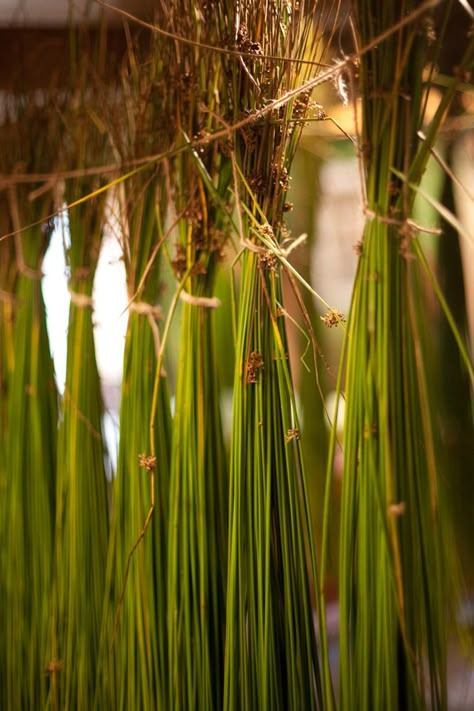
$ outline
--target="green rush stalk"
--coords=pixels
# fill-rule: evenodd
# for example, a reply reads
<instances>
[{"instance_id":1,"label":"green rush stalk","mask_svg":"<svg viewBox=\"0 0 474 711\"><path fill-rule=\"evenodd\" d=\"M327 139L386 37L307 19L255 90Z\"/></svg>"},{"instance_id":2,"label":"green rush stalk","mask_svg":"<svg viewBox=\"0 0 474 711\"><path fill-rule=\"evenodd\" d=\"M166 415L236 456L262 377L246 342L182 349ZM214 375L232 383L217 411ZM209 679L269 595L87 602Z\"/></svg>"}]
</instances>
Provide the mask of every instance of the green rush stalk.
<instances>
[{"instance_id":1,"label":"green rush stalk","mask_svg":"<svg viewBox=\"0 0 474 711\"><path fill-rule=\"evenodd\" d=\"M188 708L217 709L222 707L222 688L225 617L225 594L227 538L227 464L221 426L219 397L220 391L217 375L217 355L214 342L212 305L217 301L212 296L212 267L205 275L191 276L183 286L193 301L182 305L180 348L178 366L172 448L168 561L168 631L170 708Z\"/></svg>"},{"instance_id":2,"label":"green rush stalk","mask_svg":"<svg viewBox=\"0 0 474 711\"><path fill-rule=\"evenodd\" d=\"M165 629L166 555L166 531L169 471L168 454L170 431L169 403L164 385L155 420L157 464L151 459L150 434L151 399L157 358L153 331L146 317L133 311L130 316L125 345L122 397L120 417L121 435L116 478L114 482L107 592L105 602L100 686L97 692L97 708L103 708L104 700L115 708L154 707L163 699L166 673ZM149 529L130 560L130 570L126 578L128 558L142 529L151 505L150 470L155 465L155 506Z\"/></svg>"},{"instance_id":3,"label":"green rush stalk","mask_svg":"<svg viewBox=\"0 0 474 711\"><path fill-rule=\"evenodd\" d=\"M70 297L66 374L58 441L57 501L55 535L55 560L51 641L51 691L49 701L51 709L87 708L95 693L106 567L109 520L102 425L103 405L94 342L92 290L103 234L107 193L103 193L96 198L71 209L63 229ZM93 81L103 70L95 60L95 53L87 43L87 34L83 30L72 44L79 58L73 63L70 90L61 113L63 124L61 155L64 165L80 169L106 163L110 156L110 145L104 133L93 119L94 111L99 112L102 99ZM66 180L63 199L70 204L101 186L100 178Z\"/></svg>"},{"instance_id":4,"label":"green rush stalk","mask_svg":"<svg viewBox=\"0 0 474 711\"><path fill-rule=\"evenodd\" d=\"M72 708L86 706L94 695L105 577L108 531L107 487L104 464L104 448L102 430L103 405L96 361L92 317L92 288L102 235L105 199L102 195L99 199L78 207L70 212L68 223L70 246L67 253L71 299L69 319L66 379L62 405L62 417L59 431L57 501L55 540L55 596L53 603L57 617L52 639L52 656L60 665L60 670L52 673L51 707ZM78 195L84 195L91 186L81 180L79 185L66 188L65 197L70 203Z\"/></svg>"},{"instance_id":5,"label":"green rush stalk","mask_svg":"<svg viewBox=\"0 0 474 711\"><path fill-rule=\"evenodd\" d=\"M361 143L367 201L367 214L347 333L346 396L340 551L340 709L410 709L447 707L446 667L446 593L443 548L443 518L439 500L431 410L432 392L426 378L425 352L418 303L417 280L413 278L419 249L415 228L409 221L413 199L407 184L395 176L408 175L411 184L418 185L446 105L442 106L426 129L427 141L420 145L416 136L423 119L423 71L427 57L428 16L408 25L360 58L360 85L363 125ZM358 43L362 47L416 8L417 2L381 3L361 0L355 4Z\"/></svg>"},{"instance_id":6,"label":"green rush stalk","mask_svg":"<svg viewBox=\"0 0 474 711\"><path fill-rule=\"evenodd\" d=\"M152 418L153 392L160 351L159 322L160 269L157 249L163 238L162 229L167 200L165 167L141 173L125 182L119 209L129 298L129 317L125 345L120 416L120 435L117 471L113 486L113 499L100 665L100 680L95 699L96 709L166 708L166 585L166 547L168 520L169 457L171 420L168 388L161 373L155 408ZM159 55L153 48L144 58L130 46L123 72L122 96L111 117L114 146L123 160L150 155L163 138L163 126L159 119L166 95ZM147 530L144 525L152 506L154 495L154 508ZM136 547L140 534L145 534Z\"/></svg>"},{"instance_id":7,"label":"green rush stalk","mask_svg":"<svg viewBox=\"0 0 474 711\"><path fill-rule=\"evenodd\" d=\"M245 1L228 10L233 20L235 47L255 55L233 64L229 87L236 116L255 113L255 121L238 134L235 143L235 184L241 229L242 254L237 322L229 506L229 539L226 642L224 678L224 708L228 710L261 708L286 709L330 708L333 700L326 662L321 669L311 594L318 586L307 493L301 453L300 432L289 365L281 282L282 266L279 259L288 237L283 220L290 167L310 104L308 94L301 95L270 116L259 118L257 109L307 78L308 66L285 62L284 57L320 59L325 47L320 35L326 21L323 4L301 3L290 12L286 3L276 3L262 8ZM320 616L321 645L325 656L324 619ZM269 54L273 59L259 58Z\"/></svg>"},{"instance_id":8,"label":"green rush stalk","mask_svg":"<svg viewBox=\"0 0 474 711\"><path fill-rule=\"evenodd\" d=\"M25 262L32 271L27 274L20 272L15 293L18 305L16 309L13 346L14 352L14 364L9 384L5 446L6 460L6 558L7 592L5 603L8 613L5 630L7 649L6 684L2 693L6 693L7 702L4 708L27 708L46 699L47 636L49 629L49 599L52 569L53 526L54 520L54 491L57 427L57 396L46 328L45 314L38 269L45 244L45 236L39 229L23 233L22 239Z\"/></svg>"},{"instance_id":9,"label":"green rush stalk","mask_svg":"<svg viewBox=\"0 0 474 711\"><path fill-rule=\"evenodd\" d=\"M223 153L220 144L214 143L196 152L187 151L172 163L173 205L177 220L176 251L172 264L176 277L183 286L180 336L172 446L168 551L168 613L169 709L222 709L227 543L228 467L221 425L218 357L229 357L216 351L214 327L214 308L220 304L214 296L216 271L229 230L227 208L232 200L229 186L232 175L230 156ZM202 136L223 127L219 115L226 110L222 88L225 78L220 56L175 42L170 48L170 82L174 96L172 121L177 145L196 136ZM215 45L221 42L213 8L210 4L185 1L173 3L163 20L167 29L194 41Z\"/></svg>"},{"instance_id":10,"label":"green rush stalk","mask_svg":"<svg viewBox=\"0 0 474 711\"><path fill-rule=\"evenodd\" d=\"M14 288L13 323L6 408L6 429L3 437L5 474L4 490L5 506L4 567L2 564L2 587L7 592L3 603L7 613L1 640L6 650L6 664L2 671L1 700L4 709L30 708L44 705L48 686L47 666L49 661L47 643L49 624L49 600L51 583L55 492L57 421L57 396L46 326L46 319L41 287L41 266L53 226L48 223L15 235L12 244L17 275ZM31 96L21 95L16 102L2 129L6 139L2 155L2 172L11 175L16 171L51 172L57 156L58 132L53 108L46 101L40 107ZM39 220L53 211L53 190L37 184L22 186L12 184L6 192L9 223L15 230Z\"/></svg>"},{"instance_id":11,"label":"green rush stalk","mask_svg":"<svg viewBox=\"0 0 474 711\"><path fill-rule=\"evenodd\" d=\"M219 303L213 295L214 275L222 244L218 219L214 221L212 208L206 201L203 205L203 222L197 225L183 219L180 223L180 231L186 245L186 262L190 261L191 272L184 284L179 353L173 434L170 497L168 580L168 638L170 673L170 708L188 708L217 709L222 707L222 689L225 617L225 594L227 543L227 464L220 419L220 393L213 323L213 310ZM192 159L186 170L186 180L193 173ZM226 184L225 169L221 167L220 177Z\"/></svg>"},{"instance_id":12,"label":"green rush stalk","mask_svg":"<svg viewBox=\"0 0 474 711\"><path fill-rule=\"evenodd\" d=\"M250 252L243 255L239 330L237 336L237 355L239 366L236 374L231 452L230 528L225 691L225 708L314 708L322 704L321 674L317 655L307 562L306 539L311 536L303 477L298 424L290 379L284 323L280 310L281 298L278 267L267 274L257 255Z\"/></svg>"},{"instance_id":13,"label":"green rush stalk","mask_svg":"<svg viewBox=\"0 0 474 711\"><path fill-rule=\"evenodd\" d=\"M102 427L103 406L94 345L92 290L102 237L106 196L105 192L98 199L87 202L70 211L62 225L70 298L67 349L66 377L62 399L58 434L53 583L50 605L49 662L47 670L50 678L48 708L59 709L83 708L89 705L95 690L106 564L108 524L107 487L105 472ZM71 167L79 171L107 161L110 146L92 118L99 108L100 96L94 89L94 81L102 70L94 59L87 31L71 29L70 38L71 61L69 89L56 97L55 109L60 125L61 142L58 150L57 165L67 171ZM101 183L95 178L77 178L64 181L61 197L68 205L92 191Z\"/></svg>"},{"instance_id":14,"label":"green rush stalk","mask_svg":"<svg viewBox=\"0 0 474 711\"><path fill-rule=\"evenodd\" d=\"M107 593L105 598L102 657L103 668L98 693L98 709L105 700L116 708L129 708L135 704L146 708L155 706L164 695L166 660L164 627L166 580L165 576L167 503L168 499L170 416L167 388L164 383L160 386L159 400L154 422L156 462L151 459L150 426L153 386L157 361L156 322L157 307L147 314L131 308L125 345L120 422L120 439L116 478L113 484L113 503L109 552ZM149 254L145 243L153 244L158 235L155 222L154 187L152 182L136 213L130 216L130 230L136 230L144 238L139 255ZM129 555L142 529L151 505L150 472L155 467L155 508L147 534L129 561ZM146 304L145 309L154 305L159 290L154 269L155 278L138 294L136 303ZM131 297L136 290L132 287L129 292Z\"/></svg>"},{"instance_id":15,"label":"green rush stalk","mask_svg":"<svg viewBox=\"0 0 474 711\"><path fill-rule=\"evenodd\" d=\"M70 271L69 287L71 293L65 390L62 401L62 418L59 430L57 500L55 539L55 605L57 618L52 640L52 657L61 667L52 674L51 708L74 708L87 706L94 693L105 578L108 530L107 488L104 464L104 448L101 422L103 407L95 354L92 314L92 289L102 232L104 200L103 196L97 201L90 202L71 211L69 215L69 236L68 263ZM86 193L88 186L81 181L80 196ZM73 191L66 190L66 199L72 202Z\"/></svg>"},{"instance_id":16,"label":"green rush stalk","mask_svg":"<svg viewBox=\"0 0 474 711\"><path fill-rule=\"evenodd\" d=\"M6 604L8 611L5 633L7 648L6 684L7 708L14 708L45 697L46 638L48 623L48 601L51 577L57 414L57 397L47 335L39 266L49 237L39 229L25 232L21 239L22 262L15 292L16 304L13 345L14 359L9 386L7 406L7 426L5 444L6 466L6 564L7 586ZM25 219L31 222L29 213Z\"/></svg>"}]
</instances>

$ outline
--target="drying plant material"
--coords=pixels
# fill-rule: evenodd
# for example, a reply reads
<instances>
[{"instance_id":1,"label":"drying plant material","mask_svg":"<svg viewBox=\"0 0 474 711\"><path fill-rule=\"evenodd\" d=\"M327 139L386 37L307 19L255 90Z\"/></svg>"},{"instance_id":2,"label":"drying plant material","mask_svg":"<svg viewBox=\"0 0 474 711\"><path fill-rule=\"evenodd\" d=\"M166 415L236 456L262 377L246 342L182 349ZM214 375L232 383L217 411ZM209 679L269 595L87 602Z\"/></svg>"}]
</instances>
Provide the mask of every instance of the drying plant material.
<instances>
[{"instance_id":1,"label":"drying plant material","mask_svg":"<svg viewBox=\"0 0 474 711\"><path fill-rule=\"evenodd\" d=\"M52 564L55 491L57 422L57 396L46 328L45 313L41 289L41 263L54 225L47 223L16 235L10 249L2 247L2 258L7 253L7 261L2 266L2 273L7 275L7 288L14 288L12 305L13 335L1 347L6 349L8 372L4 428L2 435L4 475L2 499L4 497L2 530L5 534L1 570L1 588L5 595L2 606L6 611L2 637L0 696L2 708L31 708L44 705L47 689L46 667L48 662L47 640L49 632L49 601ZM58 124L53 105L23 94L9 104L7 117L2 129L2 173L9 175L19 172L54 172L58 142ZM16 230L53 212L54 197L51 184L36 194L37 185L22 186L10 184L1 195L7 221Z\"/></svg>"},{"instance_id":2,"label":"drying plant material","mask_svg":"<svg viewBox=\"0 0 474 711\"><path fill-rule=\"evenodd\" d=\"M67 366L58 444L57 502L55 536L55 570L52 605L54 622L51 642L50 689L50 708L87 708L95 692L106 567L108 532L107 486L105 473L102 428L103 406L95 353L93 326L93 283L103 234L106 193L102 193L99 197L73 208L62 222L64 242L66 249L70 304L67 350ZM100 74L100 65L94 62L94 73L91 64L98 50L87 49L87 36L83 30L78 38L77 75L71 79L71 94L61 112L63 131L60 157L64 166L74 165L79 169L106 163L110 155L110 145L106 136L90 113L92 106L97 110L100 103L95 77ZM100 186L98 179L85 177L66 181L63 196L68 205Z\"/></svg>"},{"instance_id":3,"label":"drying plant material","mask_svg":"<svg viewBox=\"0 0 474 711\"><path fill-rule=\"evenodd\" d=\"M237 133L233 147L233 169L242 253L237 323L233 421L230 458L229 537L224 685L224 709L276 708L318 708L331 705L332 691L326 671L321 668L314 627L311 591L317 584L305 479L303 474L298 421L289 366L281 283L282 263L291 241L284 222L290 168L304 121L311 114L311 94L303 93L263 117L258 110L305 82L309 66L296 60L321 60L326 46L322 35L327 19L324 5L305 1L293 7L286 3L229 3L225 10L232 19L233 46L246 54L232 65L228 86L235 124L244 115L256 118ZM324 645L324 624L320 626Z\"/></svg>"},{"instance_id":4,"label":"drying plant material","mask_svg":"<svg viewBox=\"0 0 474 711\"><path fill-rule=\"evenodd\" d=\"M446 560L443 556L443 511L440 499L432 416L431 392L426 381L426 356L420 319L417 271L426 264L418 241L418 227L411 218L414 193L425 167L428 154L459 77L452 80L433 119L424 129L427 139L423 142L417 137L424 121L423 71L428 58L429 42L434 40L432 17L411 15L413 20L362 56L359 69L363 127L360 144L366 195L366 221L347 332L346 394L340 559L340 629L341 663L340 679L341 709L447 708L446 661ZM356 2L357 39L361 47L367 47L379 35L416 11L417 2L388 3ZM472 65L473 39L459 69Z\"/></svg>"},{"instance_id":5,"label":"drying plant material","mask_svg":"<svg viewBox=\"0 0 474 711\"><path fill-rule=\"evenodd\" d=\"M426 10L436 3L353 1L351 21L357 50L334 66L323 64L341 19L339 1L282 2L179 0L154 4L156 31L124 29L128 49L115 82L105 83L105 32L94 49L87 31L70 31L71 86L6 98L0 141L0 256L0 562L0 708L30 708L290 710L335 709L325 619L325 594L333 457L337 434L333 426L320 568L316 562L302 450L309 427L300 425L289 361L283 276L302 306L301 285L318 295L290 262L290 253L302 243L288 231L290 172L305 122L327 118L308 88L333 77L345 104L358 86L363 122L358 145L363 176L366 222L349 317L328 303L318 325L346 332L337 388L345 387L344 465L340 542L340 709L447 708L446 659L447 558L433 399L427 376L426 302L421 295L421 277L429 279L468 371L473 373L466 348L420 245L412 207L430 152L454 94L474 65L472 32L453 78L445 77L439 105L427 120L425 86L430 86L452 2L441 3L433 18ZM123 372L118 461L108 508L102 429L102 405L93 340L93 282L108 209L113 213L123 248L129 301ZM66 383L59 414L41 290L41 265L55 222L40 223L58 207L59 186L71 208L64 224L71 298ZM229 447L222 436L219 372L222 359L234 370L232 428ZM167 371L175 316L181 318L173 419ZM216 328L217 278L225 282L230 326ZM220 263L234 249L233 276Z\"/></svg>"},{"instance_id":6,"label":"drying plant material","mask_svg":"<svg viewBox=\"0 0 474 711\"><path fill-rule=\"evenodd\" d=\"M162 357L159 331L160 309L157 305L160 289L160 261L157 253L163 241L163 226L167 209L168 195L166 165L138 174L125 183L116 201L125 262L129 300L129 318L125 346L120 419L120 437L117 471L113 487L112 515L100 664L100 681L96 696L97 708L164 708L166 671L166 551L168 506L170 411L167 384L161 377ZM122 81L117 103L112 103L109 117L113 149L122 161L146 157L168 143L165 125L160 118L167 111L165 79L159 49L152 42L142 51L131 43L122 70Z\"/></svg>"},{"instance_id":7,"label":"drying plant material","mask_svg":"<svg viewBox=\"0 0 474 711\"><path fill-rule=\"evenodd\" d=\"M195 708L222 709L223 663L224 658L228 475L220 415L220 393L214 332L214 312L220 302L214 295L216 272L229 231L231 163L229 152L223 152L221 144L215 141L195 151L190 150L176 157L172 163L173 207L176 218L176 233L172 266L180 291L182 309L172 446L168 556L168 618L169 708L180 709ZM184 145L192 139L205 137L222 128L222 121L228 113L222 88L227 80L224 61L216 52L202 52L199 47L186 45L178 40L168 46L173 112L171 118L175 146ZM215 46L222 46L223 27L217 23L213 4L185 0L174 4L164 13L161 24L177 36Z\"/></svg>"},{"instance_id":8,"label":"drying plant material","mask_svg":"<svg viewBox=\"0 0 474 711\"><path fill-rule=\"evenodd\" d=\"M220 392L214 332L214 311L220 305L214 294L216 272L229 231L229 215L232 197L229 189L232 173L229 151L223 152L221 144L215 141L195 151L190 150L176 157L172 163L173 207L177 227L172 264L182 303L172 446L168 556L168 617L169 708L185 710L189 708L222 709L223 668L225 629L225 588L226 584L228 471L220 418ZM225 101L226 64L218 54L176 41L168 49L173 112L170 118L174 131L173 143L178 146L221 129L228 111ZM221 46L223 28L216 22L215 7L210 3L182 1L172 4L161 19L161 24L178 36L215 46Z\"/></svg>"}]
</instances>

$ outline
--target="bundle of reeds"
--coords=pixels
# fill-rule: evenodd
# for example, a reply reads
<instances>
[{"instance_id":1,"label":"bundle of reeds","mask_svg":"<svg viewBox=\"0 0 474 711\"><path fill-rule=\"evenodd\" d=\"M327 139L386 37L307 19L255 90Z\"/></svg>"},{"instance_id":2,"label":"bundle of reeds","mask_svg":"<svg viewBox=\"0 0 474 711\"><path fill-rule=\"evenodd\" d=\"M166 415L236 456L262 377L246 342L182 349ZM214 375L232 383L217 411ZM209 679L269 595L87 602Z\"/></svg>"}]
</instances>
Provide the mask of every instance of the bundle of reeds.
<instances>
[{"instance_id":1,"label":"bundle of reeds","mask_svg":"<svg viewBox=\"0 0 474 711\"><path fill-rule=\"evenodd\" d=\"M219 303L214 294L216 272L229 231L229 214L232 197L229 190L232 173L230 155L223 153L217 141L196 151L189 150L172 160L173 206L177 224L175 253L172 263L182 303L172 448L168 556L168 618L169 707L176 709L199 708L222 709L223 665L225 629L225 587L226 583L228 470L221 425L219 384L213 315ZM223 88L226 78L220 55L176 40L170 48L170 81L173 93L174 145L185 145L192 138L203 138L222 128L222 118L227 112ZM222 27L216 22L215 9L210 3L175 2L165 13L161 23L168 31L192 41L219 47L222 43Z\"/></svg>"},{"instance_id":2,"label":"bundle of reeds","mask_svg":"<svg viewBox=\"0 0 474 711\"><path fill-rule=\"evenodd\" d=\"M347 335L346 393L340 570L341 709L447 708L446 667L446 560L443 556L443 523L432 421L431 389L426 381L426 361L416 272L427 266L418 240L418 226L412 221L412 199L457 80L453 79L433 119L425 129L426 142L417 138L424 119L423 75L429 41L434 37L432 19L417 2L383 4L361 1L356 4L357 39L363 50L359 65L363 123L360 146L365 183L367 220L362 241ZM472 63L472 43L462 62ZM391 36L380 42L375 39L384 32Z\"/></svg>"},{"instance_id":3,"label":"bundle of reeds","mask_svg":"<svg viewBox=\"0 0 474 711\"><path fill-rule=\"evenodd\" d=\"M241 255L241 288L237 314L236 355L230 477L229 546L224 703L225 708L316 708L332 704L331 682L322 671L315 637L311 590L317 583L305 478L302 464L299 424L289 366L281 283L281 270L288 266L285 249L291 244L284 222L291 164L305 118L311 108L310 93L302 93L269 114L260 117L258 110L297 86L308 76L308 66L300 60L321 60L325 46L322 33L326 20L325 5L305 1L291 8L285 3L261 5L246 2L226 8L232 20L234 46L246 55L233 64L229 85L235 120L254 115L254 120L235 136L235 190L240 223Z\"/></svg>"},{"instance_id":4,"label":"bundle of reeds","mask_svg":"<svg viewBox=\"0 0 474 711\"><path fill-rule=\"evenodd\" d=\"M166 554L169 472L170 408L167 384L163 377L163 356L158 325L162 315L157 302L160 292L160 255L168 198L166 164L140 172L126 182L118 199L120 229L122 234L129 298L129 318L125 346L120 417L120 442L116 477L114 481L110 540L102 638L100 682L96 694L97 707L144 708L165 707L166 657ZM153 41L141 47L130 42L122 71L121 90L109 118L114 148L120 160L125 161L146 157L168 143L166 126L160 118L166 111L167 88L163 61Z\"/></svg>"},{"instance_id":5,"label":"bundle of reeds","mask_svg":"<svg viewBox=\"0 0 474 711\"><path fill-rule=\"evenodd\" d=\"M2 197L2 203L7 213L7 221L17 233L9 248L4 244L1 251L9 257L1 267L9 272L7 288L14 287L13 313L4 344L8 358L8 376L2 435L2 469L4 477L4 551L2 555L2 588L5 592L4 605L6 612L2 640L1 699L3 708L30 708L44 703L47 689L46 667L48 662L47 640L49 629L49 600L52 569L57 427L57 396L46 328L44 305L41 290L41 263L53 227L52 223L38 224L41 218L52 213L54 201L52 186L16 182L15 174L53 172L59 143L58 121L54 108L45 98L19 94L9 104L7 117L2 127L2 173L13 177ZM24 229L34 222L39 226Z\"/></svg>"},{"instance_id":6,"label":"bundle of reeds","mask_svg":"<svg viewBox=\"0 0 474 711\"><path fill-rule=\"evenodd\" d=\"M51 689L50 704L52 708L86 708L95 690L105 580L108 533L108 512L102 424L103 407L94 346L92 291L104 226L104 216L107 193L101 193L98 197L70 209L67 222L63 216L63 235L66 252L71 302L69 314L66 379L62 403L58 442L57 504L55 534L55 557L51 651ZM96 56L102 56L101 47L91 46L86 30L81 29L74 46L77 56L72 66L77 69L76 76L71 78L67 99L61 111L63 130L60 158L65 169L71 166L78 172L108 163L111 146L100 122L96 119L101 103L97 82L102 70ZM66 204L72 204L101 186L98 177L67 179L64 190Z\"/></svg>"}]
</instances>

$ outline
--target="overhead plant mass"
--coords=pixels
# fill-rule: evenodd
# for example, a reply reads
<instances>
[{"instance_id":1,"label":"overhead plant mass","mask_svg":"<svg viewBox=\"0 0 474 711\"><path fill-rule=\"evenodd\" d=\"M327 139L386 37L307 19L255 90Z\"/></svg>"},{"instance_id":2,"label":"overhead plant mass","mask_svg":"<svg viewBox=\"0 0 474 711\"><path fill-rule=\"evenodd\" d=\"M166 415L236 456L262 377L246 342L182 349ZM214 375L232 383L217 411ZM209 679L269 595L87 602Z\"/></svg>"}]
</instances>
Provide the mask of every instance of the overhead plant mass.
<instances>
[{"instance_id":1,"label":"overhead plant mass","mask_svg":"<svg viewBox=\"0 0 474 711\"><path fill-rule=\"evenodd\" d=\"M0 541L0 705L1 709L198 709L235 711L261 709L448 709L448 644L456 637L452 621L462 578L472 533L469 515L458 528L450 515L460 513L472 454L472 367L463 281L448 272L451 257L461 274L457 230L466 233L454 211L420 185L434 155L452 181L455 175L441 156L442 141L456 141L461 116L472 133L472 113L467 110L474 59L473 11L468 3L446 1L304 0L297 2L154 0L149 18L138 18L100 1L122 25L72 20L67 35L67 71L43 76L33 90L25 80L1 96L0 145ZM334 101L346 106L354 127L337 135L360 166L364 235L353 234L358 258L349 312L326 302L308 269L296 268L306 238L290 231L301 201L292 172L303 135L323 155L320 125L340 126ZM94 283L100 251L107 238L120 242L127 292L127 319L120 398L118 458L112 475L94 341ZM43 257L56 230L63 242L70 299L65 383L55 382L41 283ZM448 358L464 396L454 403L439 380ZM334 359L339 358L335 414L324 403ZM326 358L333 342L319 332L325 327L342 332L342 353ZM328 633L328 606L337 611L337 640ZM445 264L436 264L436 244L444 228L439 255L450 254ZM431 205L431 223L420 205L422 198ZM344 400L344 427L336 426ZM451 56L452 33L457 32L456 52ZM316 518L309 501L319 500Z\"/></svg>"}]
</instances>

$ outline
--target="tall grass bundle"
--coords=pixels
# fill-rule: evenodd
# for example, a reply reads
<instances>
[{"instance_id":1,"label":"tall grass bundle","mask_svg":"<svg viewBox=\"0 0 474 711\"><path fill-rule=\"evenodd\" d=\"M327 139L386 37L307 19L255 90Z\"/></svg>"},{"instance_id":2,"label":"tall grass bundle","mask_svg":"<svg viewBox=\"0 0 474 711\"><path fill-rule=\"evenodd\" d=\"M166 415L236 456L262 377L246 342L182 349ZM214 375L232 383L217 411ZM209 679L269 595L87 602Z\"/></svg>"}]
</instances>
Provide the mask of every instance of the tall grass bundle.
<instances>
[{"instance_id":1,"label":"tall grass bundle","mask_svg":"<svg viewBox=\"0 0 474 711\"><path fill-rule=\"evenodd\" d=\"M318 708L331 704L330 683L323 682L314 628L311 588L317 585L305 479L302 464L299 425L289 367L281 283L282 264L287 264L284 248L290 243L283 218L291 164L305 118L310 110L310 95L302 93L270 116L259 117L259 109L301 83L308 75L308 65L289 60L321 60L325 44L321 34L327 20L323 4L304 2L290 8L287 3L259 4L248 2L226 8L232 20L234 45L247 55L233 65L229 86L235 121L243 115L255 115L255 120L236 136L234 166L243 252L241 259L241 288L237 318L233 421L231 445L229 543L224 705L225 709L278 708Z\"/></svg>"},{"instance_id":2,"label":"tall grass bundle","mask_svg":"<svg viewBox=\"0 0 474 711\"><path fill-rule=\"evenodd\" d=\"M14 363L14 321L15 287L17 272L14 241L6 240L0 243L0 540L6 541L7 508L6 495L8 478L7 467L7 446L8 442L7 431L8 392ZM8 196L4 191L0 196L0 234L6 234L12 232L8 203ZM6 683L5 672L7 664L7 648L5 635L0 642L0 687L5 690L0 693L0 701L5 702L5 691ZM0 548L0 599L6 600L7 561L6 548L3 544ZM0 610L0 628L5 631L8 612L3 604Z\"/></svg>"},{"instance_id":3,"label":"tall grass bundle","mask_svg":"<svg viewBox=\"0 0 474 711\"><path fill-rule=\"evenodd\" d=\"M163 238L163 226L167 208L166 165L155 170L139 173L125 183L120 206L120 226L124 241L124 256L130 305L125 347L120 415L120 438L116 478L113 484L113 502L101 654L101 676L96 698L97 708L164 708L166 673L166 551L168 508L169 458L171 418L168 388L162 376L162 357L159 330L160 310L157 304L161 286L158 250ZM144 157L157 151L167 139L161 112L166 110L166 87L162 60L153 48L144 56L131 44L124 64L121 91L110 120L114 147L122 161Z\"/></svg>"},{"instance_id":4,"label":"tall grass bundle","mask_svg":"<svg viewBox=\"0 0 474 711\"><path fill-rule=\"evenodd\" d=\"M417 226L410 221L413 195L403 176L416 188L455 83L455 78L434 117L425 130L428 139L421 144L417 136L423 122L423 70L427 57L427 46L433 30L430 16L410 16L419 3L384 4L364 0L356 4L357 38L362 48L407 16L413 19L361 57L360 70L363 122L361 144L367 200L367 217L352 302L347 338L346 395L340 565L341 709L447 708L446 667L446 571L443 553L443 517L438 491L435 444L432 433L431 389L426 377L425 350L418 306L417 267L425 264L417 237Z\"/></svg>"},{"instance_id":5,"label":"tall grass bundle","mask_svg":"<svg viewBox=\"0 0 474 711\"><path fill-rule=\"evenodd\" d=\"M216 271L229 230L227 208L232 200L229 189L232 173L230 156L222 154L220 145L216 141L198 152L188 151L172 162L173 200L177 221L176 251L173 266L183 297L172 448L168 558L168 611L169 709L222 709L227 541L227 464L220 418L220 392L214 332L213 312L219 303L214 294ZM170 83L174 90L173 121L176 145L183 144L191 137L202 137L222 128L221 116L227 110L221 88L226 80L220 56L177 41L170 49ZM166 29L189 40L222 46L222 28L216 23L215 9L210 3L173 2L172 11L165 13Z\"/></svg>"},{"instance_id":6,"label":"tall grass bundle","mask_svg":"<svg viewBox=\"0 0 474 711\"><path fill-rule=\"evenodd\" d=\"M6 433L3 439L6 480L5 510L5 578L1 587L7 590L4 605L7 612L2 641L6 648L6 666L2 671L1 696L3 709L30 708L44 704L47 688L46 666L48 662L47 641L49 626L49 599L51 579L57 425L57 396L46 328L44 305L41 290L41 263L52 229L52 223L28 229L15 236L15 262L18 274L15 285L13 348L6 407ZM54 167L58 138L56 115L52 106L28 96L22 96L8 107L12 110L3 126L2 173L12 175L17 171L50 172ZM8 207L11 224L15 230L37 221L53 211L53 193L50 185L35 192L38 185L11 185L8 189Z\"/></svg>"},{"instance_id":7,"label":"tall grass bundle","mask_svg":"<svg viewBox=\"0 0 474 711\"><path fill-rule=\"evenodd\" d=\"M52 631L51 652L53 662L50 705L54 708L86 708L94 696L105 581L108 532L108 514L102 421L103 406L94 346L92 290L104 225L106 192L97 197L70 210L64 236L71 299L68 332L66 382L63 396L58 448L57 501L55 536L55 569L53 607L54 627ZM63 113L64 129L61 157L65 166L73 166L78 170L105 164L110 153L110 143L93 118L100 109L100 101L91 69L95 52L81 41L78 46L80 72L71 86L71 92ZM69 205L100 186L95 179L81 178L66 181L64 197ZM94 74L100 72L100 66L94 61Z\"/></svg>"}]
</instances>

